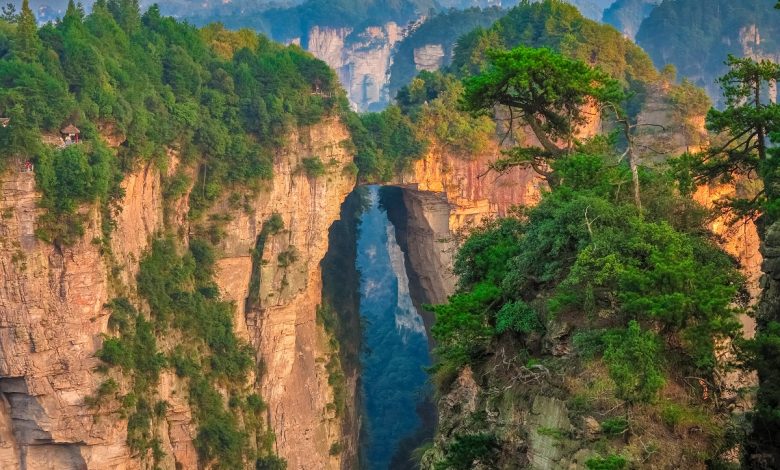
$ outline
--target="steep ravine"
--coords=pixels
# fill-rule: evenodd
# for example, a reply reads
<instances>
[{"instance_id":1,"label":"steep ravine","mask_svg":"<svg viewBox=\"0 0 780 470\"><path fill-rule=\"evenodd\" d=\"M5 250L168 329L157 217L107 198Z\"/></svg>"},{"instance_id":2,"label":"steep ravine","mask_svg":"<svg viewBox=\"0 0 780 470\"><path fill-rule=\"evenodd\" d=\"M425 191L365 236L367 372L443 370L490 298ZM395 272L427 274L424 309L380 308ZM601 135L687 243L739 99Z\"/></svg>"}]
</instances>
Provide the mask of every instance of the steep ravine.
<instances>
[{"instance_id":1,"label":"steep ravine","mask_svg":"<svg viewBox=\"0 0 780 470\"><path fill-rule=\"evenodd\" d=\"M355 315L356 271L345 264L355 260L354 214L361 201L347 198L346 217L341 204L356 185L354 176L345 170L353 157L343 143L350 138L345 127L333 119L289 135L287 148L274 157L274 179L259 189L231 188L203 219L221 219L216 280L225 298L235 301L237 334L250 341L264 367L257 389L269 406L267 416L276 435L276 451L289 462L288 469L356 468L361 403L355 399L360 372L344 358L359 355L360 344L340 334L341 351L335 352L326 323L317 317L317 308L327 299L341 316L341 332L360 330ZM123 292L132 296L139 261L155 234L167 227L188 242L187 197L170 203L166 212L160 172L148 164L128 174L123 183L125 194L110 241L111 257L98 241L102 236L100 214L95 208L84 208L88 220L84 235L74 246L59 248L39 240L35 234L39 198L33 174L10 169L0 177L0 443L0 469L138 469L146 467L125 445L127 422L118 414L118 402L91 409L84 400L94 393L104 378L94 370L101 364L94 356L108 330L106 302ZM408 174L396 181L403 204L387 208L405 261L414 306L443 301L453 291L455 280L450 271L457 232L491 216L506 214L513 204L534 204L542 184L531 172L516 170L506 175L486 174L487 164L497 155L497 148L465 159L434 143ZM171 405L158 425L165 454L162 468L197 468L197 454L192 442L197 430L180 380L170 371L162 374L157 393ZM731 248L755 280L761 261L752 226L745 226L741 236L726 235ZM335 404L329 358L339 353L346 381L346 404L340 412ZM263 241L258 264L251 257L264 226L277 213L285 228ZM309 177L301 166L302 159L316 156L328 163L326 176ZM473 404L473 382L465 372L456 391L465 395L446 398ZM255 302L246 310L254 269L259 276ZM766 272L773 272L774 245L766 244ZM352 256L333 259L334 241ZM703 201L720 195L728 189L710 188ZM177 168L175 154L171 154L170 173Z\"/></svg>"}]
</instances>

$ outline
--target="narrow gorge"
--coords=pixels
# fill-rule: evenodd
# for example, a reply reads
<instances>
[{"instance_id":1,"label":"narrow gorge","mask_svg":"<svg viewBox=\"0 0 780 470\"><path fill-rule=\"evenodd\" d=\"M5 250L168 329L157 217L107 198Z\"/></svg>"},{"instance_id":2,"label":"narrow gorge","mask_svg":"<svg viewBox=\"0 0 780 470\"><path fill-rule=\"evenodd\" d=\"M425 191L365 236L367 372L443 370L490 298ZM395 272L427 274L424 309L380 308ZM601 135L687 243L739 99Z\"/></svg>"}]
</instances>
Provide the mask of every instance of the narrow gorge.
<instances>
[{"instance_id":1,"label":"narrow gorge","mask_svg":"<svg viewBox=\"0 0 780 470\"><path fill-rule=\"evenodd\" d=\"M90 8L70 0L61 17L41 25L28 0L0 14L0 470L421 470L707 468L772 469L780 458L777 444L780 319L777 314L780 108L776 101L780 65L748 58L778 58L768 25L749 23L724 40L748 57L727 62L724 108L713 107L709 92L663 67L617 29L595 22L612 0L557 1L308 0L254 5L244 0L194 8L231 21L200 26L165 15L156 4L142 12L136 0L96 0ZM678 11L665 2L617 2L615 8L642 40L661 43L662 25ZM708 67L688 76L702 80L715 72ZM628 17L648 10L642 28Z\"/></svg>"}]
</instances>

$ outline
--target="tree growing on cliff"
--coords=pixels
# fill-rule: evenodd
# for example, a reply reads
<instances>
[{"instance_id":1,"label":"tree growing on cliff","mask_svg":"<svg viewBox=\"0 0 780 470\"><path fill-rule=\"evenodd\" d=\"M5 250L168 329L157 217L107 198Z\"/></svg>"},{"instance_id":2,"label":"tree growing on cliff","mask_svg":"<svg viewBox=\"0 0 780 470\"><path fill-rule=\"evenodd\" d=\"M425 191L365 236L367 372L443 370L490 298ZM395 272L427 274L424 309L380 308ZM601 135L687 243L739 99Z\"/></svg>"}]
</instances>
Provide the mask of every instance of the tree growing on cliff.
<instances>
[{"instance_id":1,"label":"tree growing on cliff","mask_svg":"<svg viewBox=\"0 0 780 470\"><path fill-rule=\"evenodd\" d=\"M503 170L516 166L530 167L554 184L554 178L549 169L549 163L574 151L578 142L575 135L578 128L586 123L591 113L600 113L605 104L610 103L616 106L624 100L624 94L618 81L610 77L604 72L581 61L568 58L549 49L520 47L509 51L497 50L489 51L489 65L485 71L465 80L464 108L476 114L493 112L498 107L504 107L509 115L509 129L513 131L515 120L519 120L530 128L541 146L517 147L505 153L506 157L494 162L494 169Z\"/></svg>"},{"instance_id":2,"label":"tree growing on cliff","mask_svg":"<svg viewBox=\"0 0 780 470\"><path fill-rule=\"evenodd\" d=\"M685 156L679 163L689 181L707 182L712 181L729 182L738 177L757 178L763 182L763 189L751 198L735 198L725 201L725 206L739 218L746 216L754 218L758 221L762 238L762 245L765 249L767 228L776 223L780 215L780 151L770 143L780 141L780 105L768 98L769 87L780 78L780 65L769 61L729 56L727 63L730 71L719 79L727 107L723 110L711 109L707 117L707 129L719 135L721 141L700 154ZM764 297L758 308L757 318L758 330L755 339L746 342L744 346L747 367L758 371L760 385L753 417L753 432L746 445L750 465L756 468L774 468L780 460L780 445L775 437L780 425L780 374L777 368L777 354L780 349L780 313L773 306L774 299Z\"/></svg>"},{"instance_id":3,"label":"tree growing on cliff","mask_svg":"<svg viewBox=\"0 0 780 470\"><path fill-rule=\"evenodd\" d=\"M707 129L723 137L723 142L714 145L689 160L694 177L700 181L716 181L728 182L739 176L760 177L764 183L764 189L751 200L731 200L731 206L742 214L755 216L760 212L764 212L765 221L777 219L780 177L778 162L771 157L773 152L769 142L771 136L780 132L780 106L769 99L767 93L772 83L780 78L780 65L767 60L757 61L753 59L729 56L727 63L730 69L728 73L719 79L727 106L725 110L711 109L707 116Z\"/></svg>"}]
</instances>

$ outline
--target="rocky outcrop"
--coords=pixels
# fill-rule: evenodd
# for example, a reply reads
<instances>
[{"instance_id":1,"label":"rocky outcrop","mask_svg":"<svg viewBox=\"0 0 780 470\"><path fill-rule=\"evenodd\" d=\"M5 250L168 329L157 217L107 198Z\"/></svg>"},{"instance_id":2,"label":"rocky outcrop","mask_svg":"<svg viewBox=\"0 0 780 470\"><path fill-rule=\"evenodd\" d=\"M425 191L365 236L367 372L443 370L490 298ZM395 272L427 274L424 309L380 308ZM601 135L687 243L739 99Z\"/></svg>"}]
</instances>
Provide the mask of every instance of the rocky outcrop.
<instances>
[{"instance_id":1,"label":"rocky outcrop","mask_svg":"<svg viewBox=\"0 0 780 470\"><path fill-rule=\"evenodd\" d=\"M276 434L277 452L286 459L290 469L312 469L339 468L341 455L329 456L329 448L341 439L341 422L329 404L334 402L325 365L330 348L324 331L316 321L316 310L322 299L321 271L320 264L328 248L328 229L339 216L341 204L354 187L355 177L344 169L354 158L341 144L350 137L345 127L335 120L298 131L290 136L286 149L275 157L272 185L255 194L244 192L252 210L231 211L227 200L215 207L215 213L231 213L231 219L223 228L225 236L219 245L221 258L217 263L217 281L224 295L236 303L238 332L249 338L265 365L265 372L260 378L261 395L268 402L271 425ZM246 311L252 267L251 251L256 248L262 250L262 262L259 268L259 298L257 305ZM267 238L263 246L255 246L264 225L276 213L284 221L284 230ZM319 177L308 176L302 166L302 159L317 156L327 163L327 174Z\"/></svg>"},{"instance_id":2,"label":"rocky outcrop","mask_svg":"<svg viewBox=\"0 0 780 470\"><path fill-rule=\"evenodd\" d=\"M415 67L417 71L428 71L432 72L440 69L444 63L445 55L444 47L440 44L428 44L419 48L415 48L413 52Z\"/></svg>"},{"instance_id":3,"label":"rocky outcrop","mask_svg":"<svg viewBox=\"0 0 780 470\"><path fill-rule=\"evenodd\" d=\"M353 30L349 28L341 28L313 27L309 32L306 49L320 59L324 61L334 69L346 91L353 107L359 111L377 110L385 107L390 101L388 88L389 74L394 47L405 35L405 31L394 22L389 22L382 25L366 27L362 30Z\"/></svg>"},{"instance_id":4,"label":"rocky outcrop","mask_svg":"<svg viewBox=\"0 0 780 470\"><path fill-rule=\"evenodd\" d=\"M776 222L766 229L764 243L760 250L763 257L762 270L764 275L760 282L763 289L761 308L759 316L766 320L777 318L777 314L780 310L780 222Z\"/></svg>"}]
</instances>

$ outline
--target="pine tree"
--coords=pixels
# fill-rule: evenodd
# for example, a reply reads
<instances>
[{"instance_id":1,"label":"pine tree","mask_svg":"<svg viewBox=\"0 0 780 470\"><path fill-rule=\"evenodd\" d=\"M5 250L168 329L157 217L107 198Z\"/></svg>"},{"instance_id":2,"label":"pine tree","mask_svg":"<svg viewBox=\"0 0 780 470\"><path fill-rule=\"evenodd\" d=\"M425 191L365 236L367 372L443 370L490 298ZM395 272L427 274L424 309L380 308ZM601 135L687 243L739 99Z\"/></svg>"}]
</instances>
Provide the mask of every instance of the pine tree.
<instances>
[{"instance_id":1,"label":"pine tree","mask_svg":"<svg viewBox=\"0 0 780 470\"><path fill-rule=\"evenodd\" d=\"M36 19L32 11L29 6L29 0L24 0L22 4L22 9L18 19L17 36L14 45L14 51L17 56L26 61L34 61L37 57L41 49L41 42L38 36Z\"/></svg>"},{"instance_id":2,"label":"pine tree","mask_svg":"<svg viewBox=\"0 0 780 470\"><path fill-rule=\"evenodd\" d=\"M780 65L766 60L730 57L726 61L730 71L719 80L726 102L725 110L711 109L707 117L707 126L710 131L725 136L725 143L714 145L706 151L690 159L694 175L701 181L730 181L737 177L759 176L763 183L763 190L753 199L736 199L728 202L737 215L749 215L757 218L761 236L761 253L771 253L775 244L771 233L776 233L780 218L780 151L769 142L780 142L780 106L767 97L770 86L780 80ZM780 427L780 372L777 367L780 350L780 312L777 308L775 267L770 263L765 263L766 282L762 298L757 309L757 333L754 339L746 342L743 349L746 359L746 368L758 371L759 385L752 423L753 432L745 444L748 466L752 468L776 468L780 461L780 446L777 439L777 431Z\"/></svg>"},{"instance_id":3,"label":"pine tree","mask_svg":"<svg viewBox=\"0 0 780 470\"><path fill-rule=\"evenodd\" d=\"M0 19L10 23L16 23L18 19L18 16L16 12L16 8L13 3L9 3L1 8L1 12Z\"/></svg>"},{"instance_id":4,"label":"pine tree","mask_svg":"<svg viewBox=\"0 0 780 470\"><path fill-rule=\"evenodd\" d=\"M83 8L79 2L78 6L73 0L69 0L65 15L64 16L62 22L66 28L73 24L79 24L83 20L84 16Z\"/></svg>"},{"instance_id":5,"label":"pine tree","mask_svg":"<svg viewBox=\"0 0 780 470\"><path fill-rule=\"evenodd\" d=\"M140 6L138 0L109 0L108 4L108 8L117 22L127 33L131 33L137 30L140 26Z\"/></svg>"}]
</instances>

